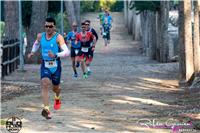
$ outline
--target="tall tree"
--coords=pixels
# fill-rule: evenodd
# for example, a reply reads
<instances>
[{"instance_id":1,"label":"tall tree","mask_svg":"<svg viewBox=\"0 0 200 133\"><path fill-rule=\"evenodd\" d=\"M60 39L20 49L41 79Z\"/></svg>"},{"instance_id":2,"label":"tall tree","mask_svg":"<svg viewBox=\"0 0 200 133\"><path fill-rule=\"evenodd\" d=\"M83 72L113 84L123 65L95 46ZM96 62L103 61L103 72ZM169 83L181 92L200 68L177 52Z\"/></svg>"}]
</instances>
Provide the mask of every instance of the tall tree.
<instances>
[{"instance_id":1,"label":"tall tree","mask_svg":"<svg viewBox=\"0 0 200 133\"><path fill-rule=\"evenodd\" d=\"M18 1L6 1L4 2L5 16L5 37L9 39L14 39L19 38L19 16L18 18L19 13L18 9L19 5Z\"/></svg>"},{"instance_id":2,"label":"tall tree","mask_svg":"<svg viewBox=\"0 0 200 133\"><path fill-rule=\"evenodd\" d=\"M161 34L160 51L160 62L167 62L168 60L168 33L167 29L168 30L169 14L169 1L161 1L160 6L161 6L160 10L161 14L161 21L158 26L162 26L160 27L161 31L160 34Z\"/></svg>"},{"instance_id":3,"label":"tall tree","mask_svg":"<svg viewBox=\"0 0 200 133\"><path fill-rule=\"evenodd\" d=\"M46 1L32 1L32 11L30 27L27 30L27 39L28 41L26 50L26 54L25 59L26 63L37 63L39 62L41 57L39 56L34 56L36 57L32 60L31 61L27 59L27 54L31 51L32 47L33 44L36 38L38 33L44 31L44 25L46 16L47 18L48 2Z\"/></svg>"},{"instance_id":4,"label":"tall tree","mask_svg":"<svg viewBox=\"0 0 200 133\"><path fill-rule=\"evenodd\" d=\"M81 24L80 20L81 22L80 13L80 0L76 0L78 1L73 1L75 14L77 23L79 26Z\"/></svg>"},{"instance_id":5,"label":"tall tree","mask_svg":"<svg viewBox=\"0 0 200 133\"><path fill-rule=\"evenodd\" d=\"M75 7L74 6L73 1L65 1L65 6L67 14L67 18L70 25L71 26L74 21L77 22L75 11Z\"/></svg>"},{"instance_id":6,"label":"tall tree","mask_svg":"<svg viewBox=\"0 0 200 133\"><path fill-rule=\"evenodd\" d=\"M160 53L161 38L161 33L160 35L161 31L161 27L159 25L161 22L161 12L159 11L157 12L156 13L156 28L155 26L156 30L156 51L155 56L156 54L156 60L159 61L161 60Z\"/></svg>"},{"instance_id":7,"label":"tall tree","mask_svg":"<svg viewBox=\"0 0 200 133\"><path fill-rule=\"evenodd\" d=\"M200 55L200 50L199 43L200 45L199 38L199 10L198 1L194 1L194 66L195 74L196 76L199 72L200 68L200 57L199 59Z\"/></svg>"},{"instance_id":8,"label":"tall tree","mask_svg":"<svg viewBox=\"0 0 200 133\"><path fill-rule=\"evenodd\" d=\"M124 16L125 22L125 26L128 26L128 1L124 1Z\"/></svg>"},{"instance_id":9,"label":"tall tree","mask_svg":"<svg viewBox=\"0 0 200 133\"><path fill-rule=\"evenodd\" d=\"M191 18L192 20L191 13L191 1L189 0L183 0L185 1L180 1L179 6L179 44L180 48L179 55L179 62L180 80L180 85L186 85L192 78L194 71L193 53L192 35L192 31Z\"/></svg>"},{"instance_id":10,"label":"tall tree","mask_svg":"<svg viewBox=\"0 0 200 133\"><path fill-rule=\"evenodd\" d=\"M132 29L133 23L132 25L133 21L133 10L129 8L128 9L128 33L131 34L132 34ZM128 5L130 5L131 1L132 0L128 0Z\"/></svg>"}]
</instances>

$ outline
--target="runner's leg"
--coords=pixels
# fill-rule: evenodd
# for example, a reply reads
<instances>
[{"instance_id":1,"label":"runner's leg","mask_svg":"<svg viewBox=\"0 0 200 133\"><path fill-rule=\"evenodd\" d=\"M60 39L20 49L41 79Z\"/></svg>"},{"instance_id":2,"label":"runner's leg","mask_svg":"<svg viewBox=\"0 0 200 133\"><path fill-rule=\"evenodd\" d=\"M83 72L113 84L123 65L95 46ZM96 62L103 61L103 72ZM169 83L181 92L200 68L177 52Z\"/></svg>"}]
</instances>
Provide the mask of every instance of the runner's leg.
<instances>
[{"instance_id":1,"label":"runner's leg","mask_svg":"<svg viewBox=\"0 0 200 133\"><path fill-rule=\"evenodd\" d=\"M75 63L76 51L75 53L76 49L72 47L71 48L71 56L72 66L74 73L74 77L77 77L77 73Z\"/></svg>"},{"instance_id":2,"label":"runner's leg","mask_svg":"<svg viewBox=\"0 0 200 133\"><path fill-rule=\"evenodd\" d=\"M55 94L54 103L54 109L56 110L60 109L61 105L60 93L61 91L59 84L60 86L61 71L61 61L58 61L58 67L55 73L53 74L52 75L52 82L53 86L52 89Z\"/></svg>"},{"instance_id":3,"label":"runner's leg","mask_svg":"<svg viewBox=\"0 0 200 133\"><path fill-rule=\"evenodd\" d=\"M75 57L71 57L72 62L72 66L74 73L74 77L77 77L76 64L75 66L76 61L75 63Z\"/></svg>"},{"instance_id":4,"label":"runner's leg","mask_svg":"<svg viewBox=\"0 0 200 133\"><path fill-rule=\"evenodd\" d=\"M88 75L92 74L91 73L90 67L90 63L91 63L93 59L93 55L94 51L92 51L92 47L90 48L89 49L89 50L86 57L87 57L86 60L87 74Z\"/></svg>"},{"instance_id":5,"label":"runner's leg","mask_svg":"<svg viewBox=\"0 0 200 133\"><path fill-rule=\"evenodd\" d=\"M60 95L61 90L59 85L53 85L53 91L56 95L56 97L59 97Z\"/></svg>"},{"instance_id":6,"label":"runner's leg","mask_svg":"<svg viewBox=\"0 0 200 133\"><path fill-rule=\"evenodd\" d=\"M42 95L43 105L44 105L43 109L41 113L41 115L47 119L51 119L51 115L49 107L49 90L51 83L49 78L45 77L46 78L42 78L41 83L42 91Z\"/></svg>"},{"instance_id":7,"label":"runner's leg","mask_svg":"<svg viewBox=\"0 0 200 133\"><path fill-rule=\"evenodd\" d=\"M41 82L42 90L42 97L44 106L49 106L49 90L51 83L50 79L48 78L42 78Z\"/></svg>"}]
</instances>

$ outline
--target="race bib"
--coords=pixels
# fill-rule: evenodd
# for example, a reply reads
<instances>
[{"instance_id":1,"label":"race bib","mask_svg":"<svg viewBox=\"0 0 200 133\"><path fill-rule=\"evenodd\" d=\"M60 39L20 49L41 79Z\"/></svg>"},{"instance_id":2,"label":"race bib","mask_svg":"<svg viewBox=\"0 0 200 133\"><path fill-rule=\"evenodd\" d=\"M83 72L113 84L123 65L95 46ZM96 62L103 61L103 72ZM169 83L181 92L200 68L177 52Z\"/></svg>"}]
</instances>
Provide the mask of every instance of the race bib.
<instances>
[{"instance_id":1,"label":"race bib","mask_svg":"<svg viewBox=\"0 0 200 133\"><path fill-rule=\"evenodd\" d=\"M75 54L77 55L79 51L78 49L75 49Z\"/></svg>"},{"instance_id":2,"label":"race bib","mask_svg":"<svg viewBox=\"0 0 200 133\"><path fill-rule=\"evenodd\" d=\"M83 46L81 50L84 52L88 52L88 48L85 48Z\"/></svg>"},{"instance_id":3,"label":"race bib","mask_svg":"<svg viewBox=\"0 0 200 133\"><path fill-rule=\"evenodd\" d=\"M48 68L53 68L57 67L57 63L56 60L54 61L45 61L45 67Z\"/></svg>"},{"instance_id":4,"label":"race bib","mask_svg":"<svg viewBox=\"0 0 200 133\"><path fill-rule=\"evenodd\" d=\"M106 36L106 32L105 32L102 34Z\"/></svg>"}]
</instances>

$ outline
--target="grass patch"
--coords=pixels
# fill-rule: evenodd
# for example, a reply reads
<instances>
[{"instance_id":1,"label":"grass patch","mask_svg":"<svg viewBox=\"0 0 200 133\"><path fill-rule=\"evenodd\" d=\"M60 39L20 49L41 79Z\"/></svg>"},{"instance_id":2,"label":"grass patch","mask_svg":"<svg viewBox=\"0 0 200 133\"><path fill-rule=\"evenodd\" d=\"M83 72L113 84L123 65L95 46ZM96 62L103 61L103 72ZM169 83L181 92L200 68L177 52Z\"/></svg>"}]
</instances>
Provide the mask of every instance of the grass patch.
<instances>
[{"instance_id":1,"label":"grass patch","mask_svg":"<svg viewBox=\"0 0 200 133\"><path fill-rule=\"evenodd\" d=\"M0 125L5 125L6 124L6 120L2 119L0 121Z\"/></svg>"}]
</instances>

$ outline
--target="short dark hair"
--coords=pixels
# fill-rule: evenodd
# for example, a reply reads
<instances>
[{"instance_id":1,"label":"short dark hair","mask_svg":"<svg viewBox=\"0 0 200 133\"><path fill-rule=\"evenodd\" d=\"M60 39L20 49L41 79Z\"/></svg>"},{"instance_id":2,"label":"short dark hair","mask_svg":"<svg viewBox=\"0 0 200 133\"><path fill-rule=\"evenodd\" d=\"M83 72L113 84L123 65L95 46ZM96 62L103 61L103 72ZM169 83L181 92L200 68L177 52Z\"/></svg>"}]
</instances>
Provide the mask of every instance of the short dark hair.
<instances>
[{"instance_id":1,"label":"short dark hair","mask_svg":"<svg viewBox=\"0 0 200 133\"><path fill-rule=\"evenodd\" d=\"M84 21L90 24L91 21L90 20L86 20Z\"/></svg>"},{"instance_id":2,"label":"short dark hair","mask_svg":"<svg viewBox=\"0 0 200 133\"><path fill-rule=\"evenodd\" d=\"M82 22L81 25L85 25L85 22Z\"/></svg>"},{"instance_id":3,"label":"short dark hair","mask_svg":"<svg viewBox=\"0 0 200 133\"><path fill-rule=\"evenodd\" d=\"M56 25L56 22L54 18L52 17L47 17L45 21L47 22L51 22L55 24L53 25Z\"/></svg>"}]
</instances>

